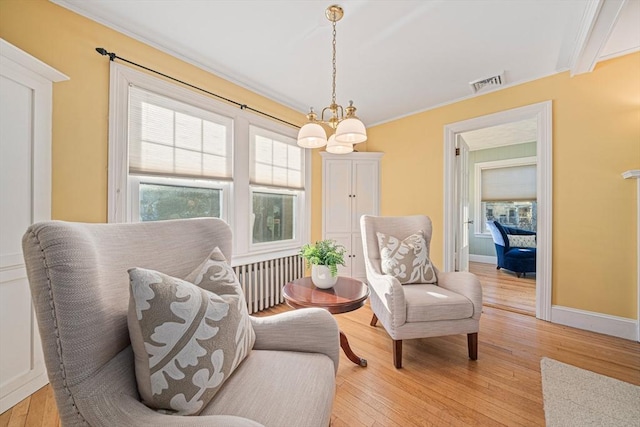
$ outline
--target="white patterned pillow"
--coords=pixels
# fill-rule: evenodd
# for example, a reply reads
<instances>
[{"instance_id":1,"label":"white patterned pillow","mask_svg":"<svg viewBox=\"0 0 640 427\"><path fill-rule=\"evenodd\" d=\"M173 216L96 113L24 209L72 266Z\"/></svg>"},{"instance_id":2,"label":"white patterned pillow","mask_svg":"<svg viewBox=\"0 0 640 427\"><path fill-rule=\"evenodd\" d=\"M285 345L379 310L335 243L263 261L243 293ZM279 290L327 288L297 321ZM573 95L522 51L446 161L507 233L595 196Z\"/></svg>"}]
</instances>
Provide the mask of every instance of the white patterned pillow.
<instances>
[{"instance_id":1,"label":"white patterned pillow","mask_svg":"<svg viewBox=\"0 0 640 427\"><path fill-rule=\"evenodd\" d=\"M382 273L393 276L399 280L401 284L420 283L436 283L437 279L435 271L429 257L427 245L422 230L400 241L397 237L385 235L379 232L376 233L380 250Z\"/></svg>"},{"instance_id":2,"label":"white patterned pillow","mask_svg":"<svg viewBox=\"0 0 640 427\"><path fill-rule=\"evenodd\" d=\"M178 415L195 415L201 411L252 348L255 338L248 316L242 291L230 283L226 268L221 267L217 258L222 253L214 251L210 257L189 276L198 278L210 288L217 288L218 292L214 293L187 281L179 279L151 270L136 268L129 270L131 285L131 294L128 317L129 330L135 358L136 379L143 402L149 407Z\"/></svg>"},{"instance_id":3,"label":"white patterned pillow","mask_svg":"<svg viewBox=\"0 0 640 427\"><path fill-rule=\"evenodd\" d=\"M507 235L508 239L510 248L511 247L532 248L536 248L536 235L518 235L509 234Z\"/></svg>"}]
</instances>

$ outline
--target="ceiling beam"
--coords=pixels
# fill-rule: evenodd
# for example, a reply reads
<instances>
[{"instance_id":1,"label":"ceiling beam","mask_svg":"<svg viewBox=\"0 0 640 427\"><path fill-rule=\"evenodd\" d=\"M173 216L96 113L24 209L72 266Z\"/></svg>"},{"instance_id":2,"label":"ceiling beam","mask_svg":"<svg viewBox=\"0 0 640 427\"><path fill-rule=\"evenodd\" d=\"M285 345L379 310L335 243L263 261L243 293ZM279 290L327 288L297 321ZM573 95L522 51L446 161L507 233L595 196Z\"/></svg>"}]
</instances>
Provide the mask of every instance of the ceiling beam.
<instances>
[{"instance_id":1,"label":"ceiling beam","mask_svg":"<svg viewBox=\"0 0 640 427\"><path fill-rule=\"evenodd\" d=\"M591 0L585 10L581 27L576 43L570 67L570 75L572 76L593 71L602 51L612 32L624 6L628 0Z\"/></svg>"}]
</instances>

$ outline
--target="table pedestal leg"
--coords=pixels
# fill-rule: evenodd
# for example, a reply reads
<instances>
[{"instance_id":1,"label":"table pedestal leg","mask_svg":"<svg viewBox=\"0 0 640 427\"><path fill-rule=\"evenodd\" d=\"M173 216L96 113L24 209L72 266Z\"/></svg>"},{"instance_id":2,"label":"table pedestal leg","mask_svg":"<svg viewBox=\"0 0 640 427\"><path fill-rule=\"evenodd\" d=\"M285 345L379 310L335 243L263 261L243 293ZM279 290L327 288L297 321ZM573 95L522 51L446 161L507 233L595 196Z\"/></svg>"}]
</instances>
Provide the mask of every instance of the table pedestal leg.
<instances>
[{"instance_id":1,"label":"table pedestal leg","mask_svg":"<svg viewBox=\"0 0 640 427\"><path fill-rule=\"evenodd\" d=\"M358 356L354 353L350 347L349 343L345 334L340 330L340 343L341 347L348 359L354 363L363 367L367 367L367 360Z\"/></svg>"}]
</instances>

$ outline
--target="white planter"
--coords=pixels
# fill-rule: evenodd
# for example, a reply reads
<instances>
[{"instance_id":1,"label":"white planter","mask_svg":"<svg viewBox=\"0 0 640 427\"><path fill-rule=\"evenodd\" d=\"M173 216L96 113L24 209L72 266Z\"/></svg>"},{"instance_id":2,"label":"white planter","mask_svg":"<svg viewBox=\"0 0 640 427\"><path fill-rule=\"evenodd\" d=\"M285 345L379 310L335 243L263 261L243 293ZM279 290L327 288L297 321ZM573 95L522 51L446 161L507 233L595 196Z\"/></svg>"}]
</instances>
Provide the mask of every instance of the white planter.
<instances>
[{"instance_id":1,"label":"white planter","mask_svg":"<svg viewBox=\"0 0 640 427\"><path fill-rule=\"evenodd\" d=\"M312 281L316 287L323 289L327 289L332 287L337 283L338 276L333 277L330 270L328 266L324 265L312 265L311 273L311 277Z\"/></svg>"}]
</instances>

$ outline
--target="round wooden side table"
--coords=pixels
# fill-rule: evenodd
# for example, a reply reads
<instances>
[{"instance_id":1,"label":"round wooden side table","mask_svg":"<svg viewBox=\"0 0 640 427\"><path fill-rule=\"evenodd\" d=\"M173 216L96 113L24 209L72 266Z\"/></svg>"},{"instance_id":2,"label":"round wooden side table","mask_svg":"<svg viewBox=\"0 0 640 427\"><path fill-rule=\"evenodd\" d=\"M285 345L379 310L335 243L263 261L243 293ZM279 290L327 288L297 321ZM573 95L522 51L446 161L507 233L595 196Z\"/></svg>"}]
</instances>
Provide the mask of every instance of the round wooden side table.
<instances>
[{"instance_id":1,"label":"round wooden side table","mask_svg":"<svg viewBox=\"0 0 640 427\"><path fill-rule=\"evenodd\" d=\"M361 281L352 278L344 277L338 277L338 281L332 288L326 289L317 288L312 282L311 277L304 277L293 281L286 284L283 289L283 296L288 305L296 309L301 308L316 307L325 309L333 314L337 314L349 312L357 309L363 306L369 295L369 289L367 285ZM357 356L351 349L346 335L340 330L340 345L346 356L354 363L364 367L368 365L366 359Z\"/></svg>"}]
</instances>

